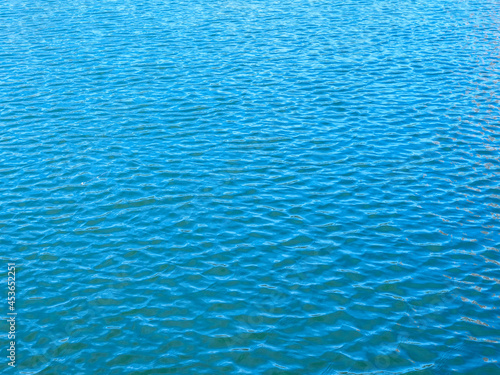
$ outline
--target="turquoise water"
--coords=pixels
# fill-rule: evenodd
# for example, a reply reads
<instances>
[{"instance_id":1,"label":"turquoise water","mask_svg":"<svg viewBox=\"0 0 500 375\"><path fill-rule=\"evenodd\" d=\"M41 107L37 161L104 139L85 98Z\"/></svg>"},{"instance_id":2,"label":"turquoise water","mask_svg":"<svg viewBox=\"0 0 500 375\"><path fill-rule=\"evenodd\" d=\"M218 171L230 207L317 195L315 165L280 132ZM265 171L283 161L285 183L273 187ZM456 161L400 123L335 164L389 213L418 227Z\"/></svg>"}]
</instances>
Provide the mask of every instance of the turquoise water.
<instances>
[{"instance_id":1,"label":"turquoise water","mask_svg":"<svg viewBox=\"0 0 500 375\"><path fill-rule=\"evenodd\" d=\"M500 3L492 0L377 0L261 0L189 1L5 0L0 6L0 229L2 269L2 317L7 313L7 263L16 262L17 368L7 367L7 325L2 322L2 357L0 371L6 374L320 374L500 374L499 354L500 280L500 180L499 157L500 125Z\"/></svg>"}]
</instances>

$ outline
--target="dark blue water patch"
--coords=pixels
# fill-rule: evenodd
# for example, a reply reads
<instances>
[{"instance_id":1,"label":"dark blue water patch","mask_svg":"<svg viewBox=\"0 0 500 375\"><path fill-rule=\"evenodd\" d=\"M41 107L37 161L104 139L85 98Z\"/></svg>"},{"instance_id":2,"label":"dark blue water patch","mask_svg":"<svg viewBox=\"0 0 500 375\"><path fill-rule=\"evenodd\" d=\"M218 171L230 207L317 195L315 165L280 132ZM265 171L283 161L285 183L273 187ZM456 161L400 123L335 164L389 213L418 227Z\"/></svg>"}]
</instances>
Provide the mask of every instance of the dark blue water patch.
<instances>
[{"instance_id":1,"label":"dark blue water patch","mask_svg":"<svg viewBox=\"0 0 500 375\"><path fill-rule=\"evenodd\" d=\"M17 371L27 374L434 374L498 374L500 273L499 102L499 5L493 1L323 1L147 1L7 1L0 5L0 210L1 259L17 264Z\"/></svg>"}]
</instances>

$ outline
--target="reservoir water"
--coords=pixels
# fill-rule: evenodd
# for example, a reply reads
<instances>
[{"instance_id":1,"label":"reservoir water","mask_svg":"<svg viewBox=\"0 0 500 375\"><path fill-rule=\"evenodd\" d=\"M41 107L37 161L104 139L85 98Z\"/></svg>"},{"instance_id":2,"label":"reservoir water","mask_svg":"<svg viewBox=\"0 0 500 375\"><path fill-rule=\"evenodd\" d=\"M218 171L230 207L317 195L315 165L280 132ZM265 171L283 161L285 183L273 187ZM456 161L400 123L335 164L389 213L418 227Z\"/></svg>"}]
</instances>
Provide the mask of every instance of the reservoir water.
<instances>
[{"instance_id":1,"label":"reservoir water","mask_svg":"<svg viewBox=\"0 0 500 375\"><path fill-rule=\"evenodd\" d=\"M16 263L16 369L9 368L3 355L0 372L7 374L261 374L265 375L410 374L500 374L500 151L500 4L495 0L163 0L4 0L0 5L0 236L2 316L7 313L7 263ZM6 353L8 325L2 322L2 353Z\"/></svg>"}]
</instances>

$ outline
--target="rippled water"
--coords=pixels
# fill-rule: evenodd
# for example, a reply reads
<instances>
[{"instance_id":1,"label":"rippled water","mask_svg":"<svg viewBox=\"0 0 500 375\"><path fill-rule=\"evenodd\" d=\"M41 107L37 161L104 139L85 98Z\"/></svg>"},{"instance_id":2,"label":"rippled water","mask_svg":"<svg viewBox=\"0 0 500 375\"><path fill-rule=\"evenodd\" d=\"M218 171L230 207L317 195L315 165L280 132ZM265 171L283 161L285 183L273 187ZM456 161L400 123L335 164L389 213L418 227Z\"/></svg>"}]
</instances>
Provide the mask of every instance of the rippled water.
<instances>
[{"instance_id":1,"label":"rippled water","mask_svg":"<svg viewBox=\"0 0 500 375\"><path fill-rule=\"evenodd\" d=\"M5 373L41 374L500 374L499 356L500 278L499 60L500 4L495 0L347 0L104 1L91 0L4 1L0 6L0 232L3 281L9 261L17 263L17 369L8 368L4 355L1 366Z\"/></svg>"}]
</instances>

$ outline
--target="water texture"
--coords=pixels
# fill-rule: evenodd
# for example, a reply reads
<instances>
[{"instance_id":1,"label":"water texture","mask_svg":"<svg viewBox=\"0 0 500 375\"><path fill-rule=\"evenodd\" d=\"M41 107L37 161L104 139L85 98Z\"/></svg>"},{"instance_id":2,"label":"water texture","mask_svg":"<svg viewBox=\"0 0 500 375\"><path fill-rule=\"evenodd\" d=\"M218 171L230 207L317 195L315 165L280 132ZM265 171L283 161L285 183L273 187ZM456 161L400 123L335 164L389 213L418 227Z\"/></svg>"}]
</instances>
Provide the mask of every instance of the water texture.
<instances>
[{"instance_id":1,"label":"water texture","mask_svg":"<svg viewBox=\"0 0 500 375\"><path fill-rule=\"evenodd\" d=\"M17 264L17 368L11 370L2 354L0 372L7 374L320 374L500 374L500 180L499 157L500 125L500 3L495 0L221 0L165 1L153 0L5 0L0 5L0 230L2 294L6 295L7 262ZM2 322L2 352L6 352L7 323Z\"/></svg>"}]
</instances>

